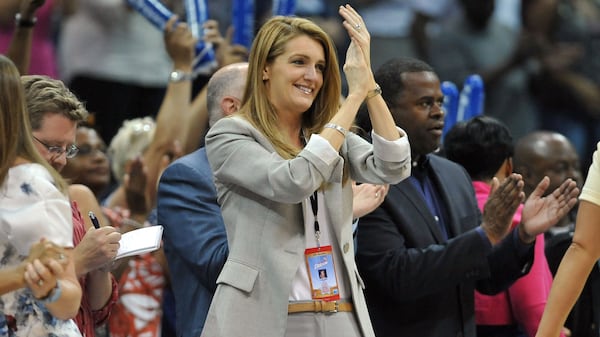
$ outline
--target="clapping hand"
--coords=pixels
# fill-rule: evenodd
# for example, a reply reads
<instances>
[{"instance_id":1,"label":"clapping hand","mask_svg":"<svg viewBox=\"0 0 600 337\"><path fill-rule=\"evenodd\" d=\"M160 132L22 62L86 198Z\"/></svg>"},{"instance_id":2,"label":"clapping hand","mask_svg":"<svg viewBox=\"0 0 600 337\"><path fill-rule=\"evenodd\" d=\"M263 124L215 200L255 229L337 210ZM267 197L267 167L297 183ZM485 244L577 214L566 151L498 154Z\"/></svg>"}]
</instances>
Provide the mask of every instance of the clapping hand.
<instances>
[{"instance_id":1,"label":"clapping hand","mask_svg":"<svg viewBox=\"0 0 600 337\"><path fill-rule=\"evenodd\" d=\"M375 210L384 200L389 188L389 185L378 185L365 183L358 185L354 182L352 183L353 195L353 218L359 218Z\"/></svg>"},{"instance_id":2,"label":"clapping hand","mask_svg":"<svg viewBox=\"0 0 600 337\"><path fill-rule=\"evenodd\" d=\"M484 207L483 214L483 220L481 226L491 243L494 244L500 241L506 236L510 229L514 215L518 207L524 199L523 184L521 175L516 174L512 174L500 184L496 178L493 179L491 191L490 195Z\"/></svg>"},{"instance_id":3,"label":"clapping hand","mask_svg":"<svg viewBox=\"0 0 600 337\"><path fill-rule=\"evenodd\" d=\"M544 197L543 196L549 185L550 181L548 177L544 177L537 186L526 201L523 209L521 226L519 228L519 232L521 240L526 243L530 243L534 241L536 236L544 232L554 225L570 211L572 207L576 204L579 193L576 182L571 179L566 180L550 194Z\"/></svg>"},{"instance_id":4,"label":"clapping hand","mask_svg":"<svg viewBox=\"0 0 600 337\"><path fill-rule=\"evenodd\" d=\"M61 277L64 272L64 268L68 263L68 256L63 248L55 244L45 240L41 241L33 245L30 249L28 257L23 261L24 273L24 278L26 286L33 292L34 297L41 298L47 295L56 285L57 279Z\"/></svg>"},{"instance_id":5,"label":"clapping hand","mask_svg":"<svg viewBox=\"0 0 600 337\"><path fill-rule=\"evenodd\" d=\"M346 59L343 68L348 84L348 95L357 94L364 98L369 90L374 87L374 83L373 74L370 68L370 35L361 17L350 5L339 7L339 13L344 19L343 25L346 29L350 37L351 42L346 53Z\"/></svg>"}]
</instances>

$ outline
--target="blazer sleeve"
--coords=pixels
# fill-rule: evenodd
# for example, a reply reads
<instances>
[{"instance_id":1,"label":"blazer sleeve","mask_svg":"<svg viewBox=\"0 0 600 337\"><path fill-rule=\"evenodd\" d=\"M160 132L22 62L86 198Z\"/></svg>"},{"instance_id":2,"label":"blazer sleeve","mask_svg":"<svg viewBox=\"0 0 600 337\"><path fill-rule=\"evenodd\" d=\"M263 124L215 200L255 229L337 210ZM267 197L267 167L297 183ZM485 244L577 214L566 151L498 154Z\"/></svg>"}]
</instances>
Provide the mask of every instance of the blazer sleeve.
<instances>
[{"instance_id":1,"label":"blazer sleeve","mask_svg":"<svg viewBox=\"0 0 600 337\"><path fill-rule=\"evenodd\" d=\"M503 240L492 248L492 252L488 256L488 263L490 267L490 277L480 280L477 284L477 290L483 294L492 295L496 294L501 291L507 290L516 280L525 275L528 274L533 264L534 256L534 245L523 246L518 236L518 228L514 228Z\"/></svg>"},{"instance_id":2,"label":"blazer sleeve","mask_svg":"<svg viewBox=\"0 0 600 337\"><path fill-rule=\"evenodd\" d=\"M383 204L373 212L361 218L357 234L357 261L361 274L369 288L386 296L391 296L399 301L414 300L443 291L450 286L470 283L482 293L491 294L504 290L515 280L527 272L533 257L533 249L525 249L525 254L518 248L513 232L493 248L489 242L476 228L480 225L481 217L470 182L461 176L460 171L444 178L448 187L447 193L453 203L448 205L453 215L454 229L455 235L445 242L439 242L434 239L423 214L427 209L425 205L418 205L417 191L408 181L392 186ZM452 167L447 165L442 167L445 171L451 171Z\"/></svg>"},{"instance_id":3,"label":"blazer sleeve","mask_svg":"<svg viewBox=\"0 0 600 337\"><path fill-rule=\"evenodd\" d=\"M216 280L228 256L228 249L226 233L221 211L216 201L216 193L210 169L204 172L180 162L175 162L166 169L161 178L158 190L158 215L159 223L163 224L165 233L165 240L170 241L170 245L180 259L193 271L200 282L208 289L216 290Z\"/></svg>"},{"instance_id":4,"label":"blazer sleeve","mask_svg":"<svg viewBox=\"0 0 600 337\"><path fill-rule=\"evenodd\" d=\"M343 145L341 153L345 160L349 162L350 173L353 180L364 183L381 184L396 184L410 176L411 168L411 154L409 141L407 136L402 137L394 141L386 140L372 131L372 144L356 134L349 132ZM399 132L406 135L405 131L398 127Z\"/></svg>"},{"instance_id":5,"label":"blazer sleeve","mask_svg":"<svg viewBox=\"0 0 600 337\"><path fill-rule=\"evenodd\" d=\"M206 137L206 147L209 161L218 183L242 188L251 191L267 199L285 203L299 203L311 194L324 182L339 182L342 176L343 162L342 158L327 141L318 135L313 135L303 150L295 157L291 159L284 159L276 152L269 141L248 122L238 117L222 119L213 126ZM363 163L364 170L397 171L400 177L400 169L408 165L405 156L401 158L395 164L385 161L379 157L374 157L372 149L369 151L372 165L368 167ZM364 142L363 146L372 147L368 143ZM358 141L358 135L352 138Z\"/></svg>"},{"instance_id":6,"label":"blazer sleeve","mask_svg":"<svg viewBox=\"0 0 600 337\"><path fill-rule=\"evenodd\" d=\"M358 251L357 260L361 276L365 279L368 288L398 301L414 301L428 295L435 294L451 286L466 282L474 282L478 279L489 276L489 270L486 255L490 251L489 244L485 242L476 230L470 230L455 237L442 244L435 244L427 239L430 235L425 225L418 220L419 215L406 215L415 221L404 222L392 216L396 211L412 207L411 205L403 205L393 201L394 195L388 194L382 206L361 219L357 234L357 245Z\"/></svg>"}]
</instances>

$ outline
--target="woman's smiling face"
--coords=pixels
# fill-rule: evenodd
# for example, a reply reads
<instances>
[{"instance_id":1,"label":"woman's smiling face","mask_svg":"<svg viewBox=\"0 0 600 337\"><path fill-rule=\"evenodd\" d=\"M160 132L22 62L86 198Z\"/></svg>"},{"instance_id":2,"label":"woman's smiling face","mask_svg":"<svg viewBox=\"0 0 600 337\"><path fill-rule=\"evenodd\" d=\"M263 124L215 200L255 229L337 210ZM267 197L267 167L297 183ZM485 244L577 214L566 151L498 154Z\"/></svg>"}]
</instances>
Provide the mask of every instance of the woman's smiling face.
<instances>
[{"instance_id":1,"label":"woman's smiling face","mask_svg":"<svg viewBox=\"0 0 600 337\"><path fill-rule=\"evenodd\" d=\"M323 46L319 42L306 35L301 35L290 40L286 45L284 53L275 58L273 62L267 65L263 72L263 79L266 83L269 98L278 114L289 114L300 115L307 111L313 103L323 83L323 74L326 66Z\"/></svg>"}]
</instances>

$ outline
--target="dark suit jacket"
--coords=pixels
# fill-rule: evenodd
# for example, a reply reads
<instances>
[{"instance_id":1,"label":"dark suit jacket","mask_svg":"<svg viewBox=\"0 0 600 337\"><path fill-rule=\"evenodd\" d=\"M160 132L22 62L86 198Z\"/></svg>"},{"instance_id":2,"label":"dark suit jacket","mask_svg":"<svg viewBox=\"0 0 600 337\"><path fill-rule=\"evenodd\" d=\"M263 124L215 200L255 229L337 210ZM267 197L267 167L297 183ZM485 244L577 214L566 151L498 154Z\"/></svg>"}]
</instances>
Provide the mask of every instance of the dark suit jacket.
<instances>
[{"instance_id":1,"label":"dark suit jacket","mask_svg":"<svg viewBox=\"0 0 600 337\"><path fill-rule=\"evenodd\" d=\"M504 240L493 248L483 234L474 229L480 225L481 217L470 178L462 167L443 158L430 154L429 177L438 190L447 211L448 241L444 241L442 234L422 195L408 179L391 187L383 204L372 213L360 219L358 228L357 259L359 270L365 281L367 302L377 337L400 336L417 336L421 337L456 336L475 337L474 292L476 288L484 293L493 294L505 289L515 280L527 272L533 260L533 245L526 247L520 244L514 233L510 233Z\"/></svg>"},{"instance_id":2,"label":"dark suit jacket","mask_svg":"<svg viewBox=\"0 0 600 337\"><path fill-rule=\"evenodd\" d=\"M200 149L175 161L162 174L158 190L158 222L164 226L164 250L167 258L171 276L171 286L175 295L176 313L176 329L178 337L198 337L201 333L213 294L216 289L216 280L226 260L228 253L226 233L220 208L216 200L216 191L213 181L213 176L204 149Z\"/></svg>"}]
</instances>

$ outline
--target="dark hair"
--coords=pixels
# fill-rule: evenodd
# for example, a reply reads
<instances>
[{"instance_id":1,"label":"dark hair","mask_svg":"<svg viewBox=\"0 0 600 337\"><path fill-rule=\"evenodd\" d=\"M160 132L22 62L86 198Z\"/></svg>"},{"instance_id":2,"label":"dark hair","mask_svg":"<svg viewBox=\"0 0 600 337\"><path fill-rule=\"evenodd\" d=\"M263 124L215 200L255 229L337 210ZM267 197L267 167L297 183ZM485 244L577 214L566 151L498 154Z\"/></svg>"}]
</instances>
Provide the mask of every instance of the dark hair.
<instances>
[{"instance_id":1,"label":"dark hair","mask_svg":"<svg viewBox=\"0 0 600 337\"><path fill-rule=\"evenodd\" d=\"M390 110L397 104L397 101L404 89L403 73L426 72L434 72L433 68L423 61L417 59L406 57L400 57L389 60L378 68L374 75L375 80L382 89L382 95ZM366 107L361 107L356 119L356 124L361 130L363 136L368 135L372 129L371 123Z\"/></svg>"},{"instance_id":2,"label":"dark hair","mask_svg":"<svg viewBox=\"0 0 600 337\"><path fill-rule=\"evenodd\" d=\"M443 145L445 154L448 159L457 163L463 166L469 174L473 180L487 180L492 178L507 158L512 158L514 151L514 146L513 139L507 126L498 120L488 116L477 116L467 121L463 121L458 123L449 131L445 137Z\"/></svg>"}]
</instances>

